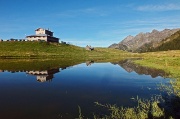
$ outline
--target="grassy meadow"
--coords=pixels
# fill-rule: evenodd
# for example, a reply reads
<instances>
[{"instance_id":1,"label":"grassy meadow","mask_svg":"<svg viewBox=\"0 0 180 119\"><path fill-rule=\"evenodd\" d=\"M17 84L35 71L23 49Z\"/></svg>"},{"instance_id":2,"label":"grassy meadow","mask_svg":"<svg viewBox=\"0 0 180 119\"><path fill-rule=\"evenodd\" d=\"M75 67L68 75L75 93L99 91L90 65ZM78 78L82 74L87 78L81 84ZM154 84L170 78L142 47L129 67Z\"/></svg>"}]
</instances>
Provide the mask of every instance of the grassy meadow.
<instances>
[{"instance_id":1,"label":"grassy meadow","mask_svg":"<svg viewBox=\"0 0 180 119\"><path fill-rule=\"evenodd\" d=\"M126 57L133 57L135 56L130 53L114 49L100 48L94 48L96 49L92 51L88 51L84 49L86 48L78 47L73 45L57 43L38 42L25 42L11 41L5 42L0 42L0 57L3 58L40 58L40 59L44 58L48 59L55 58L62 58L78 60L88 60L92 59L96 60L96 59L100 60L109 59L116 59Z\"/></svg>"}]
</instances>

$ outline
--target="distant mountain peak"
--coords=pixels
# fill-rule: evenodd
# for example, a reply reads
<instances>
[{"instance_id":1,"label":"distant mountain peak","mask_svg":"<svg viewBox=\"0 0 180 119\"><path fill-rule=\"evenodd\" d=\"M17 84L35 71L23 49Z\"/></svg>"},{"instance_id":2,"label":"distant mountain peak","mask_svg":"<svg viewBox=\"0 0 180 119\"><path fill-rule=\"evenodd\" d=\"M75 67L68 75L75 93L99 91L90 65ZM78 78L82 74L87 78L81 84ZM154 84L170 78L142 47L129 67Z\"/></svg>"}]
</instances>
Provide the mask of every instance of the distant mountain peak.
<instances>
[{"instance_id":1,"label":"distant mountain peak","mask_svg":"<svg viewBox=\"0 0 180 119\"><path fill-rule=\"evenodd\" d=\"M134 37L135 36L129 35L121 42L127 42L133 39Z\"/></svg>"},{"instance_id":2,"label":"distant mountain peak","mask_svg":"<svg viewBox=\"0 0 180 119\"><path fill-rule=\"evenodd\" d=\"M155 33L160 32L158 30L154 29L153 29L151 33Z\"/></svg>"}]
</instances>

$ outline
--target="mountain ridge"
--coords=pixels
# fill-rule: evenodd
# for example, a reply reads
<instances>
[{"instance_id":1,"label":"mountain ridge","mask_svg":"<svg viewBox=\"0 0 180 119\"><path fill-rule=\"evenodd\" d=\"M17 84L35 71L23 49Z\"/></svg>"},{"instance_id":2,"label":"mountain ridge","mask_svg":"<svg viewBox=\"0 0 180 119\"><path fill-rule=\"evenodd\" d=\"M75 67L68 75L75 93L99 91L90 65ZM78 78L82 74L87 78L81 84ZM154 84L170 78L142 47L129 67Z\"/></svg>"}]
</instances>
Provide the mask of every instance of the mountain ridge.
<instances>
[{"instance_id":1,"label":"mountain ridge","mask_svg":"<svg viewBox=\"0 0 180 119\"><path fill-rule=\"evenodd\" d=\"M171 37L171 36L179 31L180 31L180 28L175 28L177 29L165 29L161 31L159 31L155 29L152 30L152 32L142 33L142 32L138 34L135 36L130 36L132 35L127 36L127 37L117 44L113 44L109 46L109 48L113 48L127 51L134 52L143 52L152 51L149 49L155 49L161 44L162 44L161 42L169 37ZM173 40L172 38L169 40Z\"/></svg>"}]
</instances>

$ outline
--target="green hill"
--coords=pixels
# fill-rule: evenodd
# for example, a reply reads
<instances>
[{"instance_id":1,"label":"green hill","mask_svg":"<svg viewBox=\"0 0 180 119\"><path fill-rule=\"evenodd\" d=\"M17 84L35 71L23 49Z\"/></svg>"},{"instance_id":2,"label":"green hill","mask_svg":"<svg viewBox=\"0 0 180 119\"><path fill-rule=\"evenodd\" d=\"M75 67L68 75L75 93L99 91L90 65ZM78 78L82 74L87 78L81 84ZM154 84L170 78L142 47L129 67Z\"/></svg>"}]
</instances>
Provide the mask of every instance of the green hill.
<instances>
[{"instance_id":1,"label":"green hill","mask_svg":"<svg viewBox=\"0 0 180 119\"><path fill-rule=\"evenodd\" d=\"M0 42L0 56L11 57L9 56L22 57L28 57L26 56L33 57L38 57L47 56L45 57L52 56L62 56L66 54L72 55L78 52L82 52L83 50L82 48L73 46L71 45L59 44L43 42L27 42L9 41L3 41L5 42ZM72 52L73 50L73 54Z\"/></svg>"},{"instance_id":2,"label":"green hill","mask_svg":"<svg viewBox=\"0 0 180 119\"><path fill-rule=\"evenodd\" d=\"M2 41L4 42L0 42L0 57L3 58L56 58L75 59L81 60L88 59L104 59L121 58L125 56L133 57L133 54L131 54L127 52L114 49L102 48L96 48L92 51L88 51L84 48L72 45L66 44L56 43L38 42L22 41L24 42L16 41Z\"/></svg>"}]
</instances>

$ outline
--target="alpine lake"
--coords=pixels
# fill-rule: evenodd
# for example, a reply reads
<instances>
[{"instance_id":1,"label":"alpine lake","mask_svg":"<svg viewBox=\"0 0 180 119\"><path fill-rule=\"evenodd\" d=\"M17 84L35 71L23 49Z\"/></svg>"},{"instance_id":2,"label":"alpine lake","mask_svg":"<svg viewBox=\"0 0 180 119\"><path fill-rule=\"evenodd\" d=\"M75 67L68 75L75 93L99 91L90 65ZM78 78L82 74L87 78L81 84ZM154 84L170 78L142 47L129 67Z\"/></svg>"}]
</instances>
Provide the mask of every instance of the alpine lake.
<instances>
[{"instance_id":1,"label":"alpine lake","mask_svg":"<svg viewBox=\"0 0 180 119\"><path fill-rule=\"evenodd\" d=\"M82 62L66 61L62 60L58 61L54 60L23 60L10 60L5 60L0 62L0 88L1 86L0 95L0 119L5 119L71 119L79 117L79 110L85 118L91 118L95 115L105 115L109 113L107 109L100 106L96 105L95 101L102 104L109 104L126 107L133 107L137 105L134 100L134 99L138 97L144 99L150 99L154 95L163 95L163 91L159 90L160 85L168 85L170 80L169 78L165 78L168 74L161 70L154 69L141 66L134 64L131 59L127 59L119 61L107 62L102 62L90 61Z\"/></svg>"}]
</instances>

